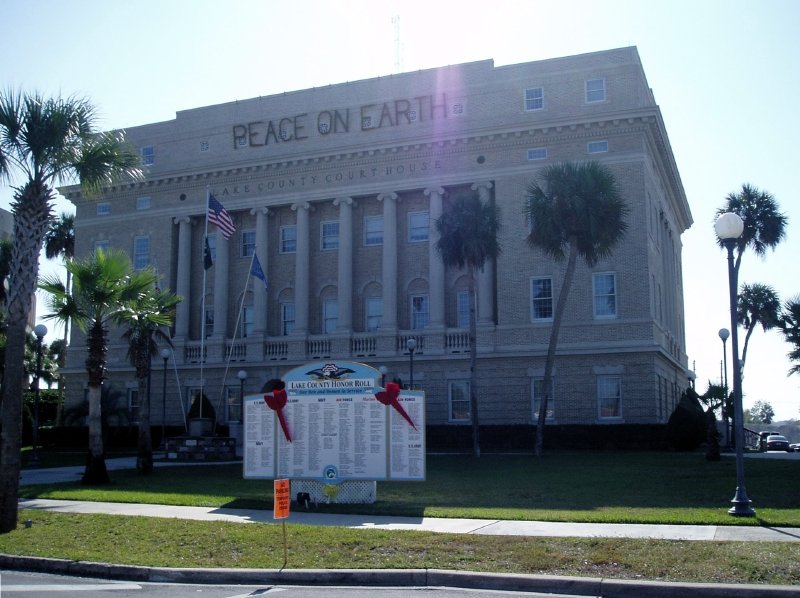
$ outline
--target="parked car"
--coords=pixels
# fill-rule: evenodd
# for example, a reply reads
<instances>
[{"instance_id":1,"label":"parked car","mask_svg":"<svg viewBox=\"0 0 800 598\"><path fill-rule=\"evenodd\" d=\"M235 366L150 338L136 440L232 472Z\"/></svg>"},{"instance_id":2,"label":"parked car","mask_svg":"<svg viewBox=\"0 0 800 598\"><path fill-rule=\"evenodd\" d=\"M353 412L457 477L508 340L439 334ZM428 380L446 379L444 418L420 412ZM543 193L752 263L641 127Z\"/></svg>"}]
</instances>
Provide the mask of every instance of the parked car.
<instances>
[{"instance_id":1,"label":"parked car","mask_svg":"<svg viewBox=\"0 0 800 598\"><path fill-rule=\"evenodd\" d=\"M790 443L789 447L791 452L800 452L800 443Z\"/></svg>"},{"instance_id":2,"label":"parked car","mask_svg":"<svg viewBox=\"0 0 800 598\"><path fill-rule=\"evenodd\" d=\"M776 434L768 436L766 440L766 450L771 451L769 450L792 452L788 440L784 436Z\"/></svg>"}]
</instances>

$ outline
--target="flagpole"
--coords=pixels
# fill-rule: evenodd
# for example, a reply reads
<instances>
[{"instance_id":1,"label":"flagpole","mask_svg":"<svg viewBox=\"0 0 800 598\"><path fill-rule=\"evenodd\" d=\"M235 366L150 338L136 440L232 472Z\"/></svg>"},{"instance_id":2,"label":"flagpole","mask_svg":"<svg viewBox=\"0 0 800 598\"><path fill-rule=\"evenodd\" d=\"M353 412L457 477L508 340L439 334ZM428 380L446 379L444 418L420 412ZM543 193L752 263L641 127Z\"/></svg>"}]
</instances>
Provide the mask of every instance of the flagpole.
<instances>
[{"instance_id":1,"label":"flagpole","mask_svg":"<svg viewBox=\"0 0 800 598\"><path fill-rule=\"evenodd\" d=\"M199 402L199 417L202 418L204 386L205 339L206 335L206 294L207 270L204 262L203 273L203 278L201 304L201 336L200 359L200 393L198 398ZM203 246L203 252L208 246L208 216L210 196L210 188L207 184L206 192L205 215Z\"/></svg>"}]
</instances>

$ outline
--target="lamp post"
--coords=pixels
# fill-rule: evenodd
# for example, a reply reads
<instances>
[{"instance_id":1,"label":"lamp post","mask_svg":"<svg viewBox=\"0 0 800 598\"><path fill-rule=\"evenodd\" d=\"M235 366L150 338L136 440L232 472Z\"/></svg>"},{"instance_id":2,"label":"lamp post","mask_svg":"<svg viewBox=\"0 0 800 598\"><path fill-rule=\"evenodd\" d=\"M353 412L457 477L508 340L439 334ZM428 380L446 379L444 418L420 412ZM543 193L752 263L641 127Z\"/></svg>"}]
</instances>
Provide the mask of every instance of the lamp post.
<instances>
[{"instance_id":1,"label":"lamp post","mask_svg":"<svg viewBox=\"0 0 800 598\"><path fill-rule=\"evenodd\" d=\"M171 355L171 350L167 348L163 348L160 353L160 355L163 360L163 375L162 398L162 422L161 445L162 449L166 450L166 404L167 367L168 361Z\"/></svg>"},{"instance_id":2,"label":"lamp post","mask_svg":"<svg viewBox=\"0 0 800 598\"><path fill-rule=\"evenodd\" d=\"M240 381L240 410L243 409L244 384L248 377L248 372L243 369L238 371L237 376ZM242 416L241 413L238 417L239 421L242 421Z\"/></svg>"},{"instance_id":3,"label":"lamp post","mask_svg":"<svg viewBox=\"0 0 800 598\"><path fill-rule=\"evenodd\" d=\"M410 378L409 389L413 390L414 383L413 362L413 358L415 349L417 345L417 342L415 338L412 337L407 339L406 346L409 352L410 362Z\"/></svg>"},{"instance_id":4,"label":"lamp post","mask_svg":"<svg viewBox=\"0 0 800 598\"><path fill-rule=\"evenodd\" d=\"M48 331L47 327L42 324L38 324L33 330L36 337L36 369L34 379L34 419L32 433L32 439L33 449L30 461L30 465L39 466L38 445L39 417L40 383L42 361L42 349L43 339L46 335Z\"/></svg>"},{"instance_id":5,"label":"lamp post","mask_svg":"<svg viewBox=\"0 0 800 598\"><path fill-rule=\"evenodd\" d=\"M729 212L720 215L714 225L716 234L723 244L727 251L729 286L729 301L731 325L732 360L734 404L737 488L732 501L733 505L728 512L732 515L737 516L754 517L755 513L751 506L751 502L747 496L745 485L743 456L744 436L741 378L741 372L738 353L737 314L737 292L738 288L737 273L735 269L733 251L743 231L743 221L738 215Z\"/></svg>"},{"instance_id":6,"label":"lamp post","mask_svg":"<svg viewBox=\"0 0 800 598\"><path fill-rule=\"evenodd\" d=\"M723 384L724 396L722 406L722 412L725 429L725 438L726 446L730 447L730 437L729 416L727 408L728 394L728 388L727 363L726 342L730 335L728 328L721 328L718 333L719 336L723 344Z\"/></svg>"},{"instance_id":7,"label":"lamp post","mask_svg":"<svg viewBox=\"0 0 800 598\"><path fill-rule=\"evenodd\" d=\"M379 371L381 375L381 386L385 388L385 384L386 376L388 372L388 370L387 366L383 365L379 366Z\"/></svg>"}]
</instances>

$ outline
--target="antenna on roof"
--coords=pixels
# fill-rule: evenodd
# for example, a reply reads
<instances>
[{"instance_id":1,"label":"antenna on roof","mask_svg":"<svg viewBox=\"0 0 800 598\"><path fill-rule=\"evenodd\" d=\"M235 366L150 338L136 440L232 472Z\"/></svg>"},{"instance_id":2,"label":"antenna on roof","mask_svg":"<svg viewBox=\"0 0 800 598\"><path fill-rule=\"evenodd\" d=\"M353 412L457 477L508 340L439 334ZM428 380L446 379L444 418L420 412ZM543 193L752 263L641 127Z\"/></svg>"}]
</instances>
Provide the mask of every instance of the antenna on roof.
<instances>
[{"instance_id":1,"label":"antenna on roof","mask_svg":"<svg viewBox=\"0 0 800 598\"><path fill-rule=\"evenodd\" d=\"M393 25L394 31L395 59L394 70L395 73L402 73L404 68L403 63L403 50L400 33L400 15L395 15L390 19Z\"/></svg>"}]
</instances>

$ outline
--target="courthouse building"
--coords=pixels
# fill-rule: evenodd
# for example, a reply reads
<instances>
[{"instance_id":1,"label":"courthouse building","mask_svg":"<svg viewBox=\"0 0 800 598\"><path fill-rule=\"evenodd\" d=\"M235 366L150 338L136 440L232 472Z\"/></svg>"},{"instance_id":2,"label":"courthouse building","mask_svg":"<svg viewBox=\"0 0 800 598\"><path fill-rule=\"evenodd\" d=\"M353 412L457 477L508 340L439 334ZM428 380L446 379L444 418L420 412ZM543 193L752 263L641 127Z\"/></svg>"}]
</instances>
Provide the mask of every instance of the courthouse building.
<instances>
[{"instance_id":1,"label":"courthouse building","mask_svg":"<svg viewBox=\"0 0 800 598\"><path fill-rule=\"evenodd\" d=\"M216 408L218 421L236 423L241 417L240 391L258 392L266 381L310 360L362 361L426 392L428 425L446 426L469 423L469 297L466 272L445 268L437 251L435 222L452 199L470 191L500 209L502 254L480 272L476 287L479 413L481 426L534 424L555 303L565 268L528 246L524 204L526 187L543 167L564 161L597 160L611 169L629 206L627 235L611 257L590 268L579 262L561 330L548 423L556 425L658 424L666 421L687 383L681 234L693 223L662 117L635 48L627 48L499 67L488 60L268 96L177 112L176 119L127 129L127 140L140 149L145 171L144 181L107 188L99 200L83 198L77 186L63 190L76 207L76 254L81 258L99 247L125 249L136 268L154 266L164 287L183 296L173 329L174 361L170 360L165 405L167 425L182 425L188 399L202 387ZM108 383L137 403L134 373L126 358L126 345L119 330L111 332ZM205 214L209 192L230 212L236 231L227 240L212 223L207 229L214 266L204 269ZM70 403L85 397L84 345L79 332L73 336L66 373ZM161 361L154 360L151 412L154 425L161 424ZM250 275L255 253L269 284ZM409 338L417 342L412 358L407 347Z\"/></svg>"}]
</instances>

